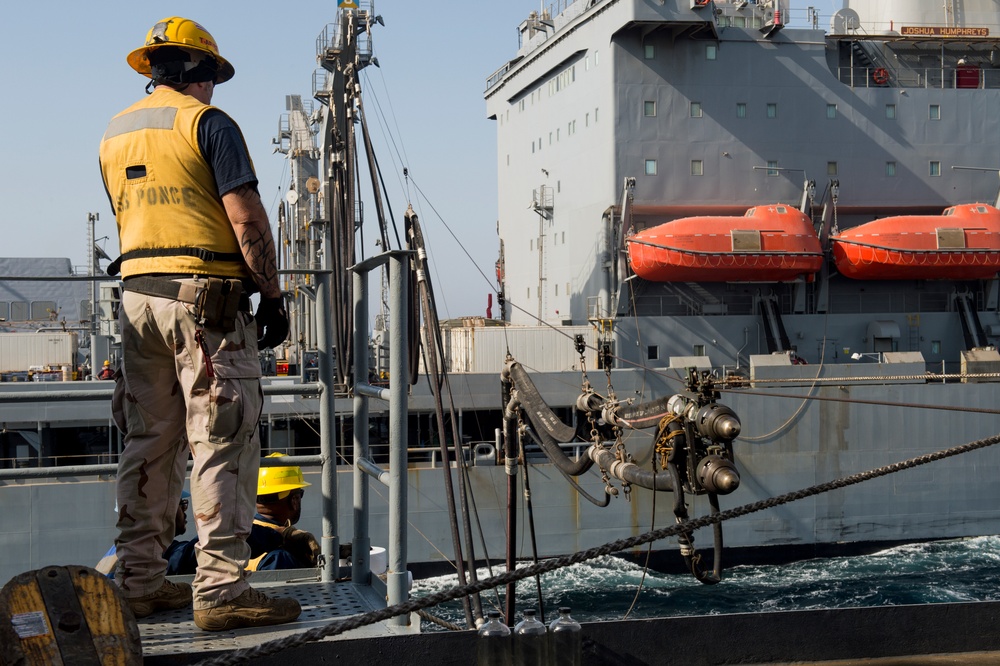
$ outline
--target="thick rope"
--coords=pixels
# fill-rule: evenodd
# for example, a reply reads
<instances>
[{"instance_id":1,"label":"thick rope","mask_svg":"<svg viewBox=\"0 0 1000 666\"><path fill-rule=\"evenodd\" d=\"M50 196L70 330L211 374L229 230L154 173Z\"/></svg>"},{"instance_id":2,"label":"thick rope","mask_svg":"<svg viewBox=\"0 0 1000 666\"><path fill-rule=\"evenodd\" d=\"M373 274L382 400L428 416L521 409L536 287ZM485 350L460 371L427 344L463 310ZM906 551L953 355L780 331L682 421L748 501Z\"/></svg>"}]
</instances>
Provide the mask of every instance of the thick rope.
<instances>
[{"instance_id":1,"label":"thick rope","mask_svg":"<svg viewBox=\"0 0 1000 666\"><path fill-rule=\"evenodd\" d=\"M424 610L417 610L416 612L421 618L448 630L453 631L464 631L465 628L434 615Z\"/></svg>"},{"instance_id":2,"label":"thick rope","mask_svg":"<svg viewBox=\"0 0 1000 666\"><path fill-rule=\"evenodd\" d=\"M369 613L337 620L302 633L267 642L253 648L242 650L199 662L200 666L227 666L245 663L255 658L271 655L292 648L423 609L472 594L617 552L634 548L647 543L698 529L777 506L845 487L1000 443L1000 434L994 436L925 455L756 502L712 515L705 516L636 536L618 540L569 555L550 559L461 587L456 587Z\"/></svg>"}]
</instances>

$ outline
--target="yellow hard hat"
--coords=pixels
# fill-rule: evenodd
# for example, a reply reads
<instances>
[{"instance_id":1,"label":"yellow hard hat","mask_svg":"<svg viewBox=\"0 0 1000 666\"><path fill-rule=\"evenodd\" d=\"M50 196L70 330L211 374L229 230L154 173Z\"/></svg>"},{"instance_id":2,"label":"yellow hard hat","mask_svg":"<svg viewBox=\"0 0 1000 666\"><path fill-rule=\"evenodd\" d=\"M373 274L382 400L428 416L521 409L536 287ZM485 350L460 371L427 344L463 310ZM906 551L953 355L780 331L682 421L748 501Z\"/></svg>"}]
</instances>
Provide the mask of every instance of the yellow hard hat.
<instances>
[{"instance_id":1,"label":"yellow hard hat","mask_svg":"<svg viewBox=\"0 0 1000 666\"><path fill-rule=\"evenodd\" d=\"M215 83L220 84L231 79L234 75L234 67L219 54L218 46L211 34L195 21L175 16L163 19L155 24L147 34L144 45L130 52L127 58L128 64L137 72L147 77L152 78L149 54L162 46L173 46L210 55L219 63Z\"/></svg>"},{"instance_id":2,"label":"yellow hard hat","mask_svg":"<svg viewBox=\"0 0 1000 666\"><path fill-rule=\"evenodd\" d=\"M281 467L261 467L259 471L257 495L265 495L279 493L286 493L294 489L306 487L312 485L304 481L300 467L295 466ZM268 454L267 458L281 457L286 454L278 452Z\"/></svg>"},{"instance_id":3,"label":"yellow hard hat","mask_svg":"<svg viewBox=\"0 0 1000 666\"><path fill-rule=\"evenodd\" d=\"M104 366L110 366L110 362L109 360L105 360L103 363Z\"/></svg>"}]
</instances>

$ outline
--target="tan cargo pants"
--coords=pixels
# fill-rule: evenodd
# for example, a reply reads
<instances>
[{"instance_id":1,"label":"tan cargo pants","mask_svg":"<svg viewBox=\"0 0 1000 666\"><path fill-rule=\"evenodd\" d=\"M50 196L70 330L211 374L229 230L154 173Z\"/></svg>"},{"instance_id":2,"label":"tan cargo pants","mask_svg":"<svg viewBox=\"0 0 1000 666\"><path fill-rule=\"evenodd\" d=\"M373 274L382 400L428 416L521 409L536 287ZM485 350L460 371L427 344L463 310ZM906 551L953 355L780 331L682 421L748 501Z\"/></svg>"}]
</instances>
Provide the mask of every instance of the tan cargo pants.
<instances>
[{"instance_id":1,"label":"tan cargo pants","mask_svg":"<svg viewBox=\"0 0 1000 666\"><path fill-rule=\"evenodd\" d=\"M124 450L119 463L117 490L119 536L116 542L120 563L115 577L128 598L154 593L162 584L167 564L161 555L174 536L174 520L184 480L189 449L194 461L190 489L199 543L197 547L198 568L193 583L196 610L220 605L242 594L248 587L244 571L251 552L245 541L252 527L260 451L258 423L263 403L255 324L249 313L238 313L235 331L199 330L189 303L123 291L120 312L123 358L112 407L117 425L126 433ZM185 283L198 284L198 279L184 279Z\"/></svg>"}]
</instances>

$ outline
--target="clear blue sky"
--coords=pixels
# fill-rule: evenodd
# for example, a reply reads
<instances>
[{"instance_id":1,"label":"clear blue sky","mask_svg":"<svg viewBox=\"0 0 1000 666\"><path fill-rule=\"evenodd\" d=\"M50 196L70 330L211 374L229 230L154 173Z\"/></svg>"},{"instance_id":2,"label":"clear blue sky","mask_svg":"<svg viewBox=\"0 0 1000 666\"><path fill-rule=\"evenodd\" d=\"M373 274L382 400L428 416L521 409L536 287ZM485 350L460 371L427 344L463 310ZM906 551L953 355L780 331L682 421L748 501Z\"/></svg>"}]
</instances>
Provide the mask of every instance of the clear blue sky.
<instances>
[{"instance_id":1,"label":"clear blue sky","mask_svg":"<svg viewBox=\"0 0 1000 666\"><path fill-rule=\"evenodd\" d=\"M148 29L160 19L174 14L197 20L216 37L222 55L235 65L236 78L217 88L213 102L234 117L243 129L259 176L261 194L273 222L284 186L285 160L272 146L287 93L310 98L317 36L337 15L336 0L299 0L284 3L247 0L148 2L109 0L96 4L57 0L53 2L18 2L6 9L6 30L0 46L4 103L0 105L0 123L5 135L0 161L0 189L6 233L0 255L21 257L63 256L82 266L86 262L87 213L99 212L96 237L110 237L103 243L109 255L118 256L116 226L99 176L97 146L110 117L142 96L146 80L127 67L125 54L141 45ZM496 139L494 123L486 118L483 94L487 77L517 52L517 25L540 5L538 0L458 1L375 0L375 10L386 22L373 33L373 46L381 67L365 69L363 84L369 120L397 223L411 198L424 226L432 258L442 317L483 313L491 284L478 271L492 277L496 254ZM402 189L401 174L404 164L427 199ZM474 267L438 219L438 213L474 257ZM390 118L391 140L374 117L377 105Z\"/></svg>"}]
</instances>

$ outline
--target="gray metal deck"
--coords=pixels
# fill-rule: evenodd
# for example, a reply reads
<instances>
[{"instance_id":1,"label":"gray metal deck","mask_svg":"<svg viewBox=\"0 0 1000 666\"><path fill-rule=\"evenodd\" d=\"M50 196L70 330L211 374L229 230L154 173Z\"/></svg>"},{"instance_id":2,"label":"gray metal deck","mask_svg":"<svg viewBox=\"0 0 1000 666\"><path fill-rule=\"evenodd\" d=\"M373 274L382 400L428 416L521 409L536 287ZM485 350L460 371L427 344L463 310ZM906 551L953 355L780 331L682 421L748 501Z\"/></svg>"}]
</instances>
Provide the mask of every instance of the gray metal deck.
<instances>
[{"instance_id":1,"label":"gray metal deck","mask_svg":"<svg viewBox=\"0 0 1000 666\"><path fill-rule=\"evenodd\" d=\"M266 580L262 572L253 576L252 585L257 589L271 596L287 596L296 598L302 606L302 613L298 620L290 624L271 627L247 628L221 632L206 632L194 626L191 608L159 613L138 621L144 658L178 655L202 655L255 647L263 643L321 627L334 620L366 613L382 607L371 588L362 589L349 582L321 582L313 578L282 580ZM415 625L408 629L390 627L385 623L375 623L326 640L344 640L381 637L415 632L419 629ZM172 580L185 580L191 577L171 577Z\"/></svg>"}]
</instances>

